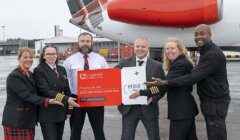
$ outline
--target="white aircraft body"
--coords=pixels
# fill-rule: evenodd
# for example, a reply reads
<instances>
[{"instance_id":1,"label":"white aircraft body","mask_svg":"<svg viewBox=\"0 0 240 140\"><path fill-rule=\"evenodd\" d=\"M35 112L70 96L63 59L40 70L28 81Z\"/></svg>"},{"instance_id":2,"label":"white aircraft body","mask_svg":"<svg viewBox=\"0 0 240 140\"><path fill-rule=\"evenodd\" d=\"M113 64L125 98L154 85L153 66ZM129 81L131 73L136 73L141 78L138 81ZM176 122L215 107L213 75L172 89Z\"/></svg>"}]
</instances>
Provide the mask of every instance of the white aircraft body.
<instances>
[{"instance_id":1,"label":"white aircraft body","mask_svg":"<svg viewBox=\"0 0 240 140\"><path fill-rule=\"evenodd\" d=\"M226 47L231 46L240 46L240 0L67 0L68 5L72 16L71 23L81 28L104 37L123 43L133 43L137 37L146 37L149 39L151 48L160 48L168 36L174 36L180 38L187 47L195 47L194 36L194 27L199 24L204 23L210 25L212 32L212 38L214 42L220 46Z\"/></svg>"}]
</instances>

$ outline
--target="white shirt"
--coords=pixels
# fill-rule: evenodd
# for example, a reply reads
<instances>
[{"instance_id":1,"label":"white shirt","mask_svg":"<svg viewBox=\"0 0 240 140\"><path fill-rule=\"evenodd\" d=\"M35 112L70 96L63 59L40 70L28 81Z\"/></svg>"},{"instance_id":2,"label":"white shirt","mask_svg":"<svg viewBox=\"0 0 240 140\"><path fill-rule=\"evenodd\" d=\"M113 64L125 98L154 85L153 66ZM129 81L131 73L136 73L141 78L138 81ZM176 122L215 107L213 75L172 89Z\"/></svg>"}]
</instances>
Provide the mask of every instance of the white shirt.
<instances>
[{"instance_id":1,"label":"white shirt","mask_svg":"<svg viewBox=\"0 0 240 140\"><path fill-rule=\"evenodd\" d=\"M63 66L65 67L67 74L68 79L71 92L73 94L77 95L78 91L77 75L77 71L80 70L84 70L84 56L82 53L78 52L68 58L64 61ZM87 57L90 71L91 70L98 69L103 69L108 68L108 65L104 57L97 53L92 52L88 54L88 59Z\"/></svg>"},{"instance_id":2,"label":"white shirt","mask_svg":"<svg viewBox=\"0 0 240 140\"><path fill-rule=\"evenodd\" d=\"M136 58L136 66L139 66L139 62L137 61L143 61L142 67L143 66L147 67L146 66L147 59L148 57L143 58L145 59L139 59L137 56Z\"/></svg>"}]
</instances>

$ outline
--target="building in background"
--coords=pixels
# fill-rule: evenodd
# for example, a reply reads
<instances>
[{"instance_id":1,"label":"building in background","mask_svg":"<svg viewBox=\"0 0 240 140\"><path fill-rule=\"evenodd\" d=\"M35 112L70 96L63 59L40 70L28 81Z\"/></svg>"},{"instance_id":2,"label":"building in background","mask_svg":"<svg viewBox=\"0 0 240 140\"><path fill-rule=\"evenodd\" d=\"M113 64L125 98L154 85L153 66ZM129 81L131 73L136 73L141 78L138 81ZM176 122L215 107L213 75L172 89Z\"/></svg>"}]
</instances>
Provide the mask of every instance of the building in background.
<instances>
[{"instance_id":1,"label":"building in background","mask_svg":"<svg viewBox=\"0 0 240 140\"><path fill-rule=\"evenodd\" d=\"M127 45L119 43L115 41L100 37L95 37L93 38L94 46L93 51L96 52L97 52L106 58L107 61L118 61L118 59L126 57L131 57L133 54L133 47L131 45Z\"/></svg>"},{"instance_id":2,"label":"building in background","mask_svg":"<svg viewBox=\"0 0 240 140\"><path fill-rule=\"evenodd\" d=\"M56 36L56 37L40 40L35 42L35 56L39 56L44 46L49 45L53 45L57 47L59 52L59 54L60 56L64 54L65 54L66 50L68 50L70 48L75 48L77 45L77 40L76 38L72 38L63 36Z\"/></svg>"},{"instance_id":3,"label":"building in background","mask_svg":"<svg viewBox=\"0 0 240 140\"><path fill-rule=\"evenodd\" d=\"M129 57L133 55L133 47L130 45L121 44L115 41L110 40L105 38L98 37L94 37L93 40L94 44L93 51L99 53L107 59L107 61L118 61L118 59L125 57ZM42 48L46 45L53 45L57 47L59 52L59 57L60 59L64 59L68 57L72 54L78 51L77 38L73 38L62 36L57 36L52 38L40 40L35 42L35 56L39 56L42 50ZM120 51L120 52L118 51L119 49Z\"/></svg>"},{"instance_id":4,"label":"building in background","mask_svg":"<svg viewBox=\"0 0 240 140\"><path fill-rule=\"evenodd\" d=\"M63 36L63 30L59 28L61 27L59 25L55 25L54 27L54 31L55 37L62 36Z\"/></svg>"},{"instance_id":5,"label":"building in background","mask_svg":"<svg viewBox=\"0 0 240 140\"><path fill-rule=\"evenodd\" d=\"M28 40L17 38L19 39L8 39L5 41L4 42L0 42L0 55L18 54L16 53L18 53L19 48L24 47L28 47Z\"/></svg>"}]
</instances>

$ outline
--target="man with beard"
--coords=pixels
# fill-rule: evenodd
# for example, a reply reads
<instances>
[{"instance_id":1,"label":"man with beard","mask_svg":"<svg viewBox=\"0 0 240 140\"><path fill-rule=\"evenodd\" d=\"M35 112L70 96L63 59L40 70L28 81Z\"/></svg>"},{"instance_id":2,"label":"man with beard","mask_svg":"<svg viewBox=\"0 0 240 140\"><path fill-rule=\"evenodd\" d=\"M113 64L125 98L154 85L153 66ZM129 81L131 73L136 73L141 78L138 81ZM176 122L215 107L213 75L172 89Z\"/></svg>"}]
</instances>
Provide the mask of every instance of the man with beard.
<instances>
[{"instance_id":1,"label":"man with beard","mask_svg":"<svg viewBox=\"0 0 240 140\"><path fill-rule=\"evenodd\" d=\"M71 92L73 97L77 98L77 89L78 85L77 80L77 72L78 70L99 69L108 68L108 65L104 57L103 57L97 53L92 52L93 42L93 38L91 34L84 32L79 35L78 39L78 43L79 51L68 58L65 61L63 65L64 66L66 70ZM89 120L93 130L95 138L95 140L105 140L104 132L103 128L104 120L104 107L102 106L100 107L94 107L74 108L72 114L70 118L70 122L71 134L70 140L80 140L81 138L81 132L84 124L86 113L88 114Z\"/></svg>"},{"instance_id":2,"label":"man with beard","mask_svg":"<svg viewBox=\"0 0 240 140\"><path fill-rule=\"evenodd\" d=\"M229 88L227 77L226 63L226 59L223 53L218 46L213 43L211 39L211 31L209 25L201 24L196 27L194 32L195 40L200 52L200 57L198 65L193 69L191 73L183 76L168 80L163 80L159 78L153 78L154 82L146 82L147 85L165 85L169 87L173 87L193 85L193 84L197 83L197 92L199 96L201 103L201 110L206 122L207 134L209 140L227 140L227 136L226 125L225 121L227 114L230 101Z\"/></svg>"}]
</instances>

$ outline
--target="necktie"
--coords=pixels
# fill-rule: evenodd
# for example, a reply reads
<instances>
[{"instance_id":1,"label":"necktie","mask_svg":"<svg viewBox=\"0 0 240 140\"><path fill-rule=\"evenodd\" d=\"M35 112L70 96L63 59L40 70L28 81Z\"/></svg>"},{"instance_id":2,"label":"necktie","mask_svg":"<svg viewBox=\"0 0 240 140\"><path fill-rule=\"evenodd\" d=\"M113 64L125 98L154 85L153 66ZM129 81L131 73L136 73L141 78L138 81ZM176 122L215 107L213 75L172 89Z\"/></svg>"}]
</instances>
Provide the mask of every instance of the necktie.
<instances>
[{"instance_id":1,"label":"necktie","mask_svg":"<svg viewBox=\"0 0 240 140\"><path fill-rule=\"evenodd\" d=\"M87 60L88 56L89 55L84 55L84 70L88 70L89 69L88 58Z\"/></svg>"},{"instance_id":2,"label":"necktie","mask_svg":"<svg viewBox=\"0 0 240 140\"><path fill-rule=\"evenodd\" d=\"M144 61L138 60L138 66L143 66L141 65L145 62Z\"/></svg>"},{"instance_id":3,"label":"necktie","mask_svg":"<svg viewBox=\"0 0 240 140\"><path fill-rule=\"evenodd\" d=\"M57 77L59 78L59 74L56 68L53 68L53 69L55 72Z\"/></svg>"}]
</instances>

